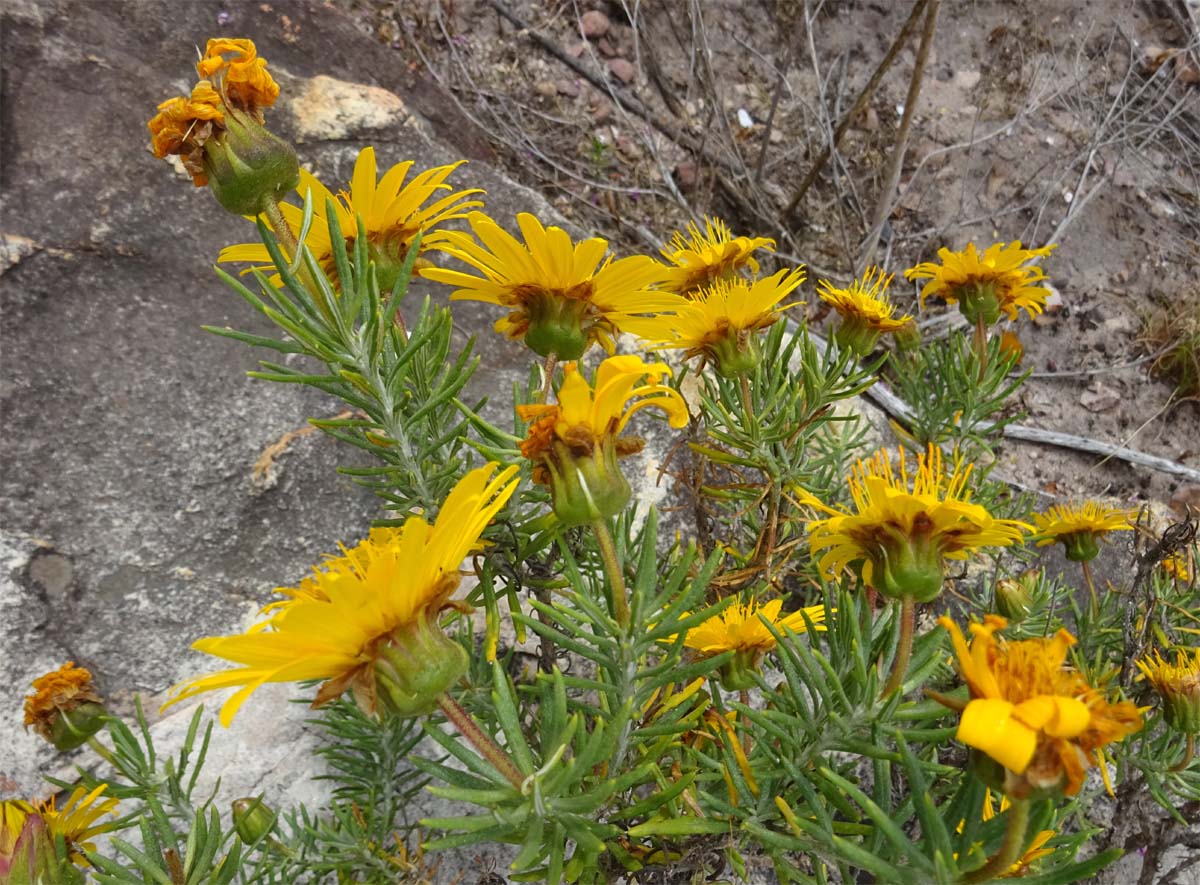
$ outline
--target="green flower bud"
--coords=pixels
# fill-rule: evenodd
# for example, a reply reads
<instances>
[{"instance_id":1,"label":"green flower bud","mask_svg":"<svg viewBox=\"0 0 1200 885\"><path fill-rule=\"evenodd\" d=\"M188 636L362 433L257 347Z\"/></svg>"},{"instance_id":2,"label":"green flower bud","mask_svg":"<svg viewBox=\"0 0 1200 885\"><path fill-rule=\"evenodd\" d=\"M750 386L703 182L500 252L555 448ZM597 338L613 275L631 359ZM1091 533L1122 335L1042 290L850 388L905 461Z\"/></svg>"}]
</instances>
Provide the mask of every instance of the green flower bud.
<instances>
[{"instance_id":1,"label":"green flower bud","mask_svg":"<svg viewBox=\"0 0 1200 885\"><path fill-rule=\"evenodd\" d=\"M271 832L277 819L277 814L259 798L240 798L232 801L232 818L239 837L245 845L249 845L259 842Z\"/></svg>"},{"instance_id":2,"label":"green flower bud","mask_svg":"<svg viewBox=\"0 0 1200 885\"><path fill-rule=\"evenodd\" d=\"M564 526L585 525L617 515L627 506L632 496L632 491L618 464L619 443L616 438L608 437L595 442L589 454L582 454L561 441L556 441L552 447L552 457L546 461L553 511Z\"/></svg>"},{"instance_id":3,"label":"green flower bud","mask_svg":"<svg viewBox=\"0 0 1200 885\"><path fill-rule=\"evenodd\" d=\"M1005 578L998 581L995 591L995 602L997 613L1013 623L1020 623L1028 616L1032 599L1031 588L1024 578L1020 579Z\"/></svg>"},{"instance_id":4,"label":"green flower bud","mask_svg":"<svg viewBox=\"0 0 1200 885\"><path fill-rule=\"evenodd\" d=\"M49 727L48 741L59 751L73 750L81 746L92 736L103 728L108 712L102 704L91 702L86 702L71 710L61 710Z\"/></svg>"},{"instance_id":5,"label":"green flower bud","mask_svg":"<svg viewBox=\"0 0 1200 885\"><path fill-rule=\"evenodd\" d=\"M458 682L468 668L469 660L467 653L459 643L446 636L433 614L423 613L416 621L404 625L388 636L378 651L374 665L377 710L400 718L423 715L437 707L437 697Z\"/></svg>"},{"instance_id":6,"label":"green flower bud","mask_svg":"<svg viewBox=\"0 0 1200 885\"><path fill-rule=\"evenodd\" d=\"M250 114L227 107L225 114L225 129L204 143L204 168L208 178L208 185L223 208L236 215L255 216L263 212L268 202L278 202L299 184L299 166L297 156L291 146L270 132Z\"/></svg>"}]
</instances>

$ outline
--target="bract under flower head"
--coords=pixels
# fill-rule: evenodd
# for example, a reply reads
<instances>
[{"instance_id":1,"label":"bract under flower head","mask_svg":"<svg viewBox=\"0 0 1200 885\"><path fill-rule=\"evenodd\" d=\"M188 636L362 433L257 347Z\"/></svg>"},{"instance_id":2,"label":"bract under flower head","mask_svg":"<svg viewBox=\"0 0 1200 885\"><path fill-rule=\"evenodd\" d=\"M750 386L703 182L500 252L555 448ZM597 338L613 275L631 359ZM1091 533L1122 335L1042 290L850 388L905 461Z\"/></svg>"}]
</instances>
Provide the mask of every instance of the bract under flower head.
<instances>
[{"instance_id":1,"label":"bract under flower head","mask_svg":"<svg viewBox=\"0 0 1200 885\"><path fill-rule=\"evenodd\" d=\"M102 700L92 680L92 675L87 669L75 666L73 662L67 662L64 666L33 680L34 694L26 697L24 705L24 725L27 730L32 726L39 735L60 750L75 749L101 728L105 711Z\"/></svg>"},{"instance_id":2,"label":"bract under flower head","mask_svg":"<svg viewBox=\"0 0 1200 885\"><path fill-rule=\"evenodd\" d=\"M672 308L679 298L653 288L665 279L667 268L647 256L635 256L614 260L608 253L608 241L595 237L575 243L561 227L545 227L535 216L523 212L516 217L525 243L519 241L483 213L473 212L468 217L475 238L463 232L450 232L439 249L478 270L481 276L437 267L426 271L424 277L458 287L451 295L451 300L473 300L506 307L510 312L495 323L495 331L523 342L543 358L553 353L560 360L577 360L594 341L613 352L613 336L625 329L630 317Z\"/></svg>"},{"instance_id":3,"label":"bract under flower head","mask_svg":"<svg viewBox=\"0 0 1200 885\"><path fill-rule=\"evenodd\" d=\"M663 289L682 295L691 295L721 280L731 280L744 266L757 275L760 266L752 254L759 249L774 251L775 240L763 237L734 237L726 224L720 219L706 217L703 233L695 223L689 223L686 234L676 231L669 245L660 252L673 267L669 271L669 275L662 285Z\"/></svg>"},{"instance_id":4,"label":"bract under flower head","mask_svg":"<svg viewBox=\"0 0 1200 885\"><path fill-rule=\"evenodd\" d=\"M1082 675L1065 664L1067 651L1076 639L1063 629L1053 638L1003 642L993 635L1008 623L999 616L987 615L983 623L970 625L973 638L969 647L958 625L945 616L937 622L950 633L960 673L970 690L971 698L962 713L957 735L960 741L988 755L1006 771L1001 789L1012 798L1033 798L1061 791L1069 796L1078 793L1088 767L1098 764L1098 750L1142 728L1142 712L1131 702L1108 703L1100 690L1090 687Z\"/></svg>"},{"instance_id":5,"label":"bract under flower head","mask_svg":"<svg viewBox=\"0 0 1200 885\"><path fill-rule=\"evenodd\" d=\"M940 594L943 578L943 559L965 559L971 550L983 547L1004 547L1021 543L1023 531L1032 527L1020 522L993 518L984 507L971 502L967 484L973 466L957 461L949 474L944 470L941 450L932 444L918 459L917 468L910 481L903 449L900 453L898 473L893 470L887 449L881 449L870 459L858 462L848 479L855 506L855 513L838 511L824 505L812 495L801 491L802 502L832 515L812 522L808 526L812 555L820 554L819 568L828 575L835 575L853 563L861 562L864 582L892 597L910 596L926 602Z\"/></svg>"},{"instance_id":6,"label":"bract under flower head","mask_svg":"<svg viewBox=\"0 0 1200 885\"><path fill-rule=\"evenodd\" d=\"M332 203L348 254L352 254L358 231L356 215L361 215L366 234L369 258L375 262L380 289L388 292L394 284L417 233L421 233L420 253L439 248L447 241L448 233L437 228L445 222L466 216L468 210L484 205L475 196L484 193L479 189L454 190L446 181L464 161L425 170L409 177L414 162L406 161L393 166L378 179L374 148L368 146L358 153L348 193L340 190L337 197L311 173L301 168L297 192L302 199L311 194L313 219L305 244L330 279L337 280L334 252L328 225L327 206ZM270 256L264 244L237 244L221 250L219 262L253 262L269 270ZM305 210L300 206L284 203L279 207L294 235L299 236ZM415 266L419 273L432 265L420 258Z\"/></svg>"},{"instance_id":7,"label":"bract under flower head","mask_svg":"<svg viewBox=\"0 0 1200 885\"><path fill-rule=\"evenodd\" d=\"M1023 309L1031 316L1042 312L1050 290L1037 284L1047 278L1040 266L1027 264L1034 259L1048 256L1055 246L1024 250L1018 240L1010 244L996 243L990 246L980 255L973 244L958 252L945 248L939 249L938 255L942 263L925 262L905 271L905 277L910 280L929 279L920 294L921 305L929 295L936 295L951 303L959 303L965 315L973 322L978 318L990 324L1002 313L1015 320L1019 309Z\"/></svg>"},{"instance_id":8,"label":"bract under flower head","mask_svg":"<svg viewBox=\"0 0 1200 885\"><path fill-rule=\"evenodd\" d=\"M838 288L823 279L818 284L818 296L832 306L843 320L835 335L839 344L861 354L870 353L880 334L894 332L913 322L913 317L906 314L896 319L897 307L887 298L887 290L893 277L877 267L866 268L862 277L853 281L845 288Z\"/></svg>"},{"instance_id":9,"label":"bract under flower head","mask_svg":"<svg viewBox=\"0 0 1200 885\"><path fill-rule=\"evenodd\" d=\"M1109 508L1092 501L1080 504L1055 505L1044 513L1032 515L1036 528L1037 547L1058 543L1064 544L1067 557L1073 561L1089 561L1099 554L1099 540L1110 531L1133 530L1134 511L1118 508Z\"/></svg>"},{"instance_id":10,"label":"bract under flower head","mask_svg":"<svg viewBox=\"0 0 1200 885\"><path fill-rule=\"evenodd\" d=\"M1164 719L1173 728L1186 734L1200 734L1200 648L1190 650L1176 649L1174 663L1169 662L1158 650L1136 663L1144 678L1148 679L1162 700Z\"/></svg>"},{"instance_id":11,"label":"bract under flower head","mask_svg":"<svg viewBox=\"0 0 1200 885\"><path fill-rule=\"evenodd\" d=\"M448 495L433 526L419 516L410 516L401 529L375 529L367 540L314 569L310 583L297 589L292 598L244 634L200 639L192 647L240 665L236 668L194 678L173 688L168 706L211 690L240 686L221 708L220 720L227 727L242 703L263 683L325 679L314 704L329 702L349 687L363 710L374 713L379 705L398 715L412 715L432 708L437 695L460 676L467 663L461 647L442 634L436 618L460 583L459 566L469 553L480 548L480 535L516 489L515 466L497 473L494 462L465 474Z\"/></svg>"},{"instance_id":12,"label":"bract under flower head","mask_svg":"<svg viewBox=\"0 0 1200 885\"><path fill-rule=\"evenodd\" d=\"M557 405L534 404L517 406L518 414L525 420L533 420L520 451L533 465L533 481L550 486L555 513L565 525L580 525L617 514L627 503L632 493L617 464L617 459L642 449L641 439L620 437L633 414L646 406L663 410L673 428L685 427L689 417L685 402L675 390L657 381L670 375L670 368L661 363L647 363L635 356L623 355L606 358L597 369L594 385L589 385L574 363L566 363Z\"/></svg>"},{"instance_id":13,"label":"bract under flower head","mask_svg":"<svg viewBox=\"0 0 1200 885\"><path fill-rule=\"evenodd\" d=\"M688 299L675 303L671 311L652 318L640 318L629 323L627 329L647 340L653 350L683 349L687 358L699 356L713 363L722 374L734 376L751 370L760 360L757 334L775 323L785 310L804 302L780 303L805 280L804 268L782 271L751 283L738 279L719 281Z\"/></svg>"}]
</instances>

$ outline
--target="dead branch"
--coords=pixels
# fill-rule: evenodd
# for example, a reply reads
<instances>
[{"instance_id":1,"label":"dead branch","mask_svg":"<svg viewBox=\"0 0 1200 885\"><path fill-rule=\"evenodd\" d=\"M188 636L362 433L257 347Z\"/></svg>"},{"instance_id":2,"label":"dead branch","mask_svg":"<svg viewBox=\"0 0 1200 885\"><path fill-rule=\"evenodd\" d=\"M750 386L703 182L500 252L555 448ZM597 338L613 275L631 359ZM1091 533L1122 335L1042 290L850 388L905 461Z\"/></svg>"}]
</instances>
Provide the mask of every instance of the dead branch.
<instances>
[{"instance_id":1,"label":"dead branch","mask_svg":"<svg viewBox=\"0 0 1200 885\"><path fill-rule=\"evenodd\" d=\"M864 243L859 264L860 270L869 265L873 257L881 233L894 204L894 199L908 145L909 131L919 100L921 85L935 29L941 0L926 0L925 22L906 96L904 109L890 160L890 167L879 197L874 221Z\"/></svg>"},{"instance_id":2,"label":"dead branch","mask_svg":"<svg viewBox=\"0 0 1200 885\"><path fill-rule=\"evenodd\" d=\"M814 163L784 211L784 219L794 224L797 209L813 183L839 145L850 123L861 114L882 79L894 62L901 48L908 40L929 0L915 0L913 8L896 38L870 78L857 97L849 112L844 115L835 130L832 138Z\"/></svg>"}]
</instances>

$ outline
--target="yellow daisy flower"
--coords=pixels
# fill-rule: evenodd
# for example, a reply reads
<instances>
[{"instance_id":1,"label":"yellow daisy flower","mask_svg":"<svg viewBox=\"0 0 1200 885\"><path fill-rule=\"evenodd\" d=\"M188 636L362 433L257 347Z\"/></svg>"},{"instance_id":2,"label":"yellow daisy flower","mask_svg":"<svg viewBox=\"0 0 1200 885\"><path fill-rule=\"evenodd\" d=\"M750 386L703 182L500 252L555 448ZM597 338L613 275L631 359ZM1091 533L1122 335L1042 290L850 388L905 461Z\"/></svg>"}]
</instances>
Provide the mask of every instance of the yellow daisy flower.
<instances>
[{"instance_id":1,"label":"yellow daisy flower","mask_svg":"<svg viewBox=\"0 0 1200 885\"><path fill-rule=\"evenodd\" d=\"M1118 508L1109 508L1095 502L1090 501L1080 504L1055 505L1045 512L1032 514L1036 529L1037 546L1046 546L1056 543L1063 543L1067 558L1073 561L1084 562L1091 560L1099 553L1098 540L1109 532L1134 529L1133 522L1136 517L1136 511Z\"/></svg>"},{"instance_id":2,"label":"yellow daisy flower","mask_svg":"<svg viewBox=\"0 0 1200 885\"><path fill-rule=\"evenodd\" d=\"M1053 830L1042 830L1037 833L1022 856L1004 873L999 878L1023 877L1029 870L1031 864L1040 859L1054 853L1055 849L1043 847L1058 834Z\"/></svg>"},{"instance_id":3,"label":"yellow daisy flower","mask_svg":"<svg viewBox=\"0 0 1200 885\"><path fill-rule=\"evenodd\" d=\"M753 672L757 671L766 652L775 649L777 642L766 623L782 633L784 627L798 633L806 632L805 614L818 631L824 631L825 609L823 605L810 606L780 617L783 599L774 599L761 605L755 600L746 603L734 602L720 612L687 631L682 645L697 652L703 657L710 657L729 651L737 653L721 669L722 684L729 690L750 688L754 683Z\"/></svg>"},{"instance_id":4,"label":"yellow daisy flower","mask_svg":"<svg viewBox=\"0 0 1200 885\"><path fill-rule=\"evenodd\" d=\"M1049 256L1055 245L1025 250L1017 240L1011 244L996 243L988 247L981 256L973 243L957 253L944 247L937 252L942 264L924 262L905 271L904 276L910 280L929 279L919 295L922 308L927 297L935 294L950 303L959 303L961 312L972 322L994 323L1002 310L1010 320L1015 320L1019 309L1023 309L1031 316L1042 312L1050 290L1037 284L1047 278L1040 266L1027 264L1033 259Z\"/></svg>"},{"instance_id":5,"label":"yellow daisy flower","mask_svg":"<svg viewBox=\"0 0 1200 885\"><path fill-rule=\"evenodd\" d=\"M784 627L794 632L806 632L805 614L817 630L824 630L825 609L822 604L801 609L780 618L783 599L775 599L760 605L755 601L731 604L722 611L688 631L684 639L684 646L697 651L706 656L713 656L730 650L739 651L766 652L776 648L776 639L765 624L769 623L781 632Z\"/></svg>"},{"instance_id":6,"label":"yellow daisy flower","mask_svg":"<svg viewBox=\"0 0 1200 885\"><path fill-rule=\"evenodd\" d=\"M106 711L89 671L68 661L64 666L33 680L34 694L26 697L24 705L24 725L27 730L32 726L37 734L60 750L75 749L101 728Z\"/></svg>"},{"instance_id":7,"label":"yellow daisy flower","mask_svg":"<svg viewBox=\"0 0 1200 885\"><path fill-rule=\"evenodd\" d=\"M1176 649L1174 663L1169 662L1157 651L1136 663L1144 678L1150 681L1163 703L1164 718L1172 728L1191 735L1200 734L1200 648L1190 650Z\"/></svg>"},{"instance_id":8,"label":"yellow daisy flower","mask_svg":"<svg viewBox=\"0 0 1200 885\"><path fill-rule=\"evenodd\" d=\"M99 801L108 784L102 784L90 792L81 786L75 788L62 809L58 810L54 799L38 802L17 799L0 801L0 880L29 881L39 875L56 874L58 859L54 844L56 837L62 836L67 852L67 859L81 867L90 866L83 851L95 851L94 837L113 828L113 823L96 823L103 815L114 815L118 801L115 797Z\"/></svg>"},{"instance_id":9,"label":"yellow daisy flower","mask_svg":"<svg viewBox=\"0 0 1200 885\"><path fill-rule=\"evenodd\" d=\"M422 234L420 252L442 247L449 235L436 227L450 220L467 216L467 210L484 205L472 196L484 193L479 189L454 190L446 181L463 162L428 169L409 177L414 162L406 161L393 166L379 179L373 147L366 147L358 153L348 193L341 190L336 198L316 177L302 168L297 192L303 199L310 191L315 214L305 243L331 280L337 280L326 209L331 201L350 255L357 237L357 215L361 215L367 236L369 257L375 264L381 290L388 292L395 283L409 248L418 232ZM221 250L219 262L253 262L262 266L251 269L268 270L271 258L264 244L237 244ZM279 206L293 234L298 237L304 213L302 207L284 203ZM417 259L419 271L430 266L427 260Z\"/></svg>"},{"instance_id":10,"label":"yellow daisy flower","mask_svg":"<svg viewBox=\"0 0 1200 885\"><path fill-rule=\"evenodd\" d=\"M664 363L647 363L635 356L623 355L605 359L597 369L594 385L589 385L574 362L566 363L557 405L540 404L520 405L516 408L521 419L534 421L520 447L523 455L533 464L533 481L550 487L555 512L565 525L582 525L617 514L627 505L632 492L617 463L618 458L640 451L644 441L620 436L633 414L645 407L655 407L666 413L671 427L686 427L689 418L686 403L675 390L658 382L672 373Z\"/></svg>"},{"instance_id":11,"label":"yellow daisy flower","mask_svg":"<svg viewBox=\"0 0 1200 885\"><path fill-rule=\"evenodd\" d=\"M992 634L1008 625L1004 618L988 614L982 624L971 623L973 638L969 647L958 625L945 616L937 622L950 633L960 673L970 690L971 699L962 711L957 739L989 756L1004 769L989 786L1000 789L1014 799L1027 799L1041 791L1061 789L1067 796L1078 793L1087 768L1097 764L1100 748L1142 728L1141 711L1131 702L1108 703L1099 690L1091 687L1077 671L1064 666L1068 649L1077 640L1063 629L1053 638L1000 642Z\"/></svg>"},{"instance_id":12,"label":"yellow daisy flower","mask_svg":"<svg viewBox=\"0 0 1200 885\"><path fill-rule=\"evenodd\" d=\"M57 809L53 798L37 805L36 810L45 821L52 836L62 835L66 843L70 861L84 868L89 864L82 851L96 851L96 846L92 840L95 836L110 831L113 827L112 822L96 823L105 815L116 816L117 798L106 798L101 801L101 796L107 788L107 784L102 784L89 792L81 786L75 788L61 809Z\"/></svg>"},{"instance_id":13,"label":"yellow daisy flower","mask_svg":"<svg viewBox=\"0 0 1200 885\"><path fill-rule=\"evenodd\" d=\"M614 260L608 253L608 241L595 237L575 243L561 227L545 227L535 216L523 212L516 217L525 243L521 243L485 214L474 211L467 217L477 240L464 232L448 233L439 249L480 271L480 276L448 269L429 269L424 277L457 287L450 300L473 300L506 307L510 313L495 323L495 331L513 339L521 339L539 356L576 361L594 341L613 352L613 337L625 328L629 317L672 308L679 297L653 289L666 278L667 268L647 256L635 256Z\"/></svg>"},{"instance_id":14,"label":"yellow daisy flower","mask_svg":"<svg viewBox=\"0 0 1200 885\"><path fill-rule=\"evenodd\" d=\"M913 317L906 314L896 319L897 307L887 298L887 290L894 275L887 275L880 267L869 267L861 278L853 281L845 288L837 288L824 279L818 282L818 296L835 309L843 321L834 336L840 345L864 356L873 349L880 334L894 332L913 322Z\"/></svg>"},{"instance_id":15,"label":"yellow daisy flower","mask_svg":"<svg viewBox=\"0 0 1200 885\"><path fill-rule=\"evenodd\" d=\"M375 529L367 540L315 570L309 586L245 634L201 639L192 647L240 666L195 678L176 686L165 707L211 690L241 686L221 707L220 720L227 727L245 699L264 683L324 679L313 706L331 701L349 687L363 711L374 713L378 705L397 715L416 715L432 709L438 695L459 678L467 665L464 649L441 632L437 613L456 604L449 599L460 582L459 566L467 555L481 546L480 535L517 487L515 465L495 474L497 464L493 463L467 473L448 495L432 527L420 516L410 516L401 529Z\"/></svg>"},{"instance_id":16,"label":"yellow daisy flower","mask_svg":"<svg viewBox=\"0 0 1200 885\"><path fill-rule=\"evenodd\" d=\"M759 249L774 251L775 240L763 237L733 237L729 228L722 220L705 216L705 229L702 233L696 223L689 223L686 234L677 231L661 253L672 266L662 288L680 295L690 295L721 280L730 280L742 267L748 267L753 274L758 274L759 266L752 254Z\"/></svg>"},{"instance_id":17,"label":"yellow daisy flower","mask_svg":"<svg viewBox=\"0 0 1200 885\"><path fill-rule=\"evenodd\" d=\"M177 154L198 188L208 184L223 207L236 214L255 214L279 199L296 184L299 164L292 148L264 128L262 109L274 105L280 89L267 71L267 62L258 56L252 40L222 38L209 40L203 57L196 65L200 79L188 96L177 96L158 105L158 112L148 123L153 154L159 159Z\"/></svg>"},{"instance_id":18,"label":"yellow daisy flower","mask_svg":"<svg viewBox=\"0 0 1200 885\"><path fill-rule=\"evenodd\" d=\"M1158 566L1167 576L1185 584L1191 580L1191 574L1187 557L1182 553L1174 553L1161 561Z\"/></svg>"},{"instance_id":19,"label":"yellow daisy flower","mask_svg":"<svg viewBox=\"0 0 1200 885\"><path fill-rule=\"evenodd\" d=\"M720 280L685 301L677 301L669 313L631 321L626 328L648 341L652 349L684 349L686 358L699 356L714 363L718 371L727 376L736 376L752 370L761 359L757 333L775 323L785 310L804 302L780 303L805 280L804 268L791 269L750 283L740 279Z\"/></svg>"},{"instance_id":20,"label":"yellow daisy flower","mask_svg":"<svg viewBox=\"0 0 1200 885\"><path fill-rule=\"evenodd\" d=\"M887 450L882 448L870 460L860 460L847 478L855 507L854 513L831 509L806 492L798 489L802 503L832 515L828 518L811 521L808 527L812 555L820 555L819 567L826 575L836 575L849 565L862 562L862 581L887 595L929 601L942 591L944 559L966 559L970 550L985 547L1005 547L1021 543L1023 530L1032 528L1023 522L993 518L984 507L971 502L967 485L973 467L957 460L949 475L944 470L941 450L933 445L918 458L917 468L910 481L904 451L900 450L898 475L893 469Z\"/></svg>"}]
</instances>

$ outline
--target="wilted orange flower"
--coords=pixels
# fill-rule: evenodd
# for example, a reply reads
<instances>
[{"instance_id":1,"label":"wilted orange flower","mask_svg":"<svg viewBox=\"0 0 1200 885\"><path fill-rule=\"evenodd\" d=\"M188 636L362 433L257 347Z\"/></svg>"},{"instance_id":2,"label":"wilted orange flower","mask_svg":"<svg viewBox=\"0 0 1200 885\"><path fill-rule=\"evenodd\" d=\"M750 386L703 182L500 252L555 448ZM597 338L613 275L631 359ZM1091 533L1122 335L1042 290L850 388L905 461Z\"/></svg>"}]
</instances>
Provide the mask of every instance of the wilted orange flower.
<instances>
[{"instance_id":1,"label":"wilted orange flower","mask_svg":"<svg viewBox=\"0 0 1200 885\"><path fill-rule=\"evenodd\" d=\"M1075 795L1082 785L1087 768L1096 765L1101 748L1141 729L1142 712L1129 701L1110 703L1075 670L1065 665L1067 651L1077 640L1064 629L1051 638L1008 642L998 641L993 634L1008 625L1005 618L988 614L983 622L969 625L974 638L969 647L958 625L945 616L937 622L950 633L960 673L970 690L971 699L962 711L957 737L960 741L988 755L1005 769L1003 784L994 784L1012 798L1030 798L1041 791L1061 789L1066 795Z\"/></svg>"},{"instance_id":2,"label":"wilted orange flower","mask_svg":"<svg viewBox=\"0 0 1200 885\"><path fill-rule=\"evenodd\" d=\"M204 166L204 145L224 130L227 124L226 115L231 109L248 114L258 123L262 122L261 108L273 105L279 94L279 88L266 69L266 61L258 57L253 42L246 39L215 38L208 41L204 57L196 64L201 80L193 87L190 97L179 96L158 104L158 114L148 122L153 153L159 160L176 153L198 188L208 184L208 173ZM233 59L226 60L225 54L233 54Z\"/></svg>"},{"instance_id":3,"label":"wilted orange flower","mask_svg":"<svg viewBox=\"0 0 1200 885\"><path fill-rule=\"evenodd\" d=\"M73 662L68 662L60 668L37 678L32 683L35 693L26 697L24 705L24 724L27 730L31 725L39 735L60 749L68 749L78 745L99 728L98 715L103 713L102 700L93 682L92 675L87 669L75 666Z\"/></svg>"}]
</instances>

